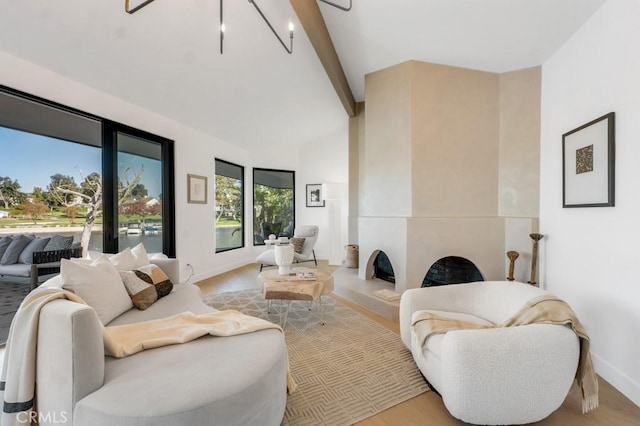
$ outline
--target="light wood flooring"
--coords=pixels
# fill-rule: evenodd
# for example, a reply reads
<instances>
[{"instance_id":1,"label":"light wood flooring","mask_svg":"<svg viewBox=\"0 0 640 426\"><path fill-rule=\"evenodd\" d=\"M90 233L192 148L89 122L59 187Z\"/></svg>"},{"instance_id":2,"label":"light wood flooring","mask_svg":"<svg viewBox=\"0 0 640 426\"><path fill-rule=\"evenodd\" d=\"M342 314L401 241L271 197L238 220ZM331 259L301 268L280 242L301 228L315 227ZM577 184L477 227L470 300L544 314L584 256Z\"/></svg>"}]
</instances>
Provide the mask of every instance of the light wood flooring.
<instances>
[{"instance_id":1,"label":"light wood flooring","mask_svg":"<svg viewBox=\"0 0 640 426\"><path fill-rule=\"evenodd\" d=\"M561 407L550 416L535 425L548 425L613 426L640 425L640 408L600 377L599 384L600 407L587 415L581 415L581 403L579 390L574 386ZM434 392L427 392L358 423L359 426L432 425L461 425L466 424L450 416L440 397ZM204 295L208 294L262 288L257 278L259 266L255 264L243 267L197 283L201 288ZM379 316L333 294L333 298L395 332L399 333L399 323ZM319 269L330 274L337 268L320 261Z\"/></svg>"}]
</instances>

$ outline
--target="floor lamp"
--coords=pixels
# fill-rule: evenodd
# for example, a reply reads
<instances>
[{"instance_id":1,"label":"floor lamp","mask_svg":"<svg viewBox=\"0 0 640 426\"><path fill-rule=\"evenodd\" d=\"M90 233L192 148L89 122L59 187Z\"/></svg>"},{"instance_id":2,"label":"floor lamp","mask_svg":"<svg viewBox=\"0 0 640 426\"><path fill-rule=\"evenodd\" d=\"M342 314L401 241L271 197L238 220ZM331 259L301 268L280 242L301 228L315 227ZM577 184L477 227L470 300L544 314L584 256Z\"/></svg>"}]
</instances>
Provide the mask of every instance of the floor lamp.
<instances>
[{"instance_id":1,"label":"floor lamp","mask_svg":"<svg viewBox=\"0 0 640 426\"><path fill-rule=\"evenodd\" d=\"M342 216L341 211L342 203L345 197L346 189L346 184L342 183L326 183L322 185L322 195L328 209L329 221L329 241L330 245L328 265L341 265L343 258L342 240L341 236L342 232Z\"/></svg>"}]
</instances>

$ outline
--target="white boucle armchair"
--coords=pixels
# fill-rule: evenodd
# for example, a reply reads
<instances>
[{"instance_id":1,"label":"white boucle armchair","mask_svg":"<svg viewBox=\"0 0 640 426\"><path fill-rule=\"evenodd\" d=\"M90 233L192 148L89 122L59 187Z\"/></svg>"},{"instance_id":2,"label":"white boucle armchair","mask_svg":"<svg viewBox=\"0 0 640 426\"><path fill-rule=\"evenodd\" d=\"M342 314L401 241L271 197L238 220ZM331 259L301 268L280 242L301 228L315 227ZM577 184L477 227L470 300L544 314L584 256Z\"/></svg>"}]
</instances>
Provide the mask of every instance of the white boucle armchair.
<instances>
[{"instance_id":1,"label":"white boucle armchair","mask_svg":"<svg viewBox=\"0 0 640 426\"><path fill-rule=\"evenodd\" d=\"M314 225L303 225L295 227L293 238L304 238L302 249L300 252L294 252L294 262L298 263L301 262L313 261L317 267L317 260L315 254L314 248L318 238L319 227ZM276 265L275 257L275 253L271 246L257 257L256 262L261 265L260 270L265 266Z\"/></svg>"},{"instance_id":2,"label":"white boucle armchair","mask_svg":"<svg viewBox=\"0 0 640 426\"><path fill-rule=\"evenodd\" d=\"M545 324L533 324L523 326L451 331L429 337L421 348L411 326L411 318L415 311L428 310L441 316L484 324L501 324L511 317L530 300L547 292L531 285L515 282L499 282L495 281L441 286L407 290L402 296L400 307L400 324L402 341L412 352L416 364L429 383L441 396L446 407L454 417L472 424L524 424L538 421L548 416L562 404L574 380L579 358L579 340L569 326Z\"/></svg>"}]
</instances>

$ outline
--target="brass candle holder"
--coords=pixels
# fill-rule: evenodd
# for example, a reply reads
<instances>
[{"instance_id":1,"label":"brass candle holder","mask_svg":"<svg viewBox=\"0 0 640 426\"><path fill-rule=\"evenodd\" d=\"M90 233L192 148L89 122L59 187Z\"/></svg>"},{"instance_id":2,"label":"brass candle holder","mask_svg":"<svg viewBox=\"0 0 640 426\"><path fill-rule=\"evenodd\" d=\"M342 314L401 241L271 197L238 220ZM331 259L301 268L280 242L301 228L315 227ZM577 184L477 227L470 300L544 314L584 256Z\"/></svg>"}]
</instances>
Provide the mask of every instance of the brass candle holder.
<instances>
[{"instance_id":1,"label":"brass candle holder","mask_svg":"<svg viewBox=\"0 0 640 426\"><path fill-rule=\"evenodd\" d=\"M519 257L519 253L516 251L508 251L506 254L507 256L510 261L509 270L509 274L507 278L508 281L514 281L514 268L516 259Z\"/></svg>"},{"instance_id":2,"label":"brass candle holder","mask_svg":"<svg viewBox=\"0 0 640 426\"><path fill-rule=\"evenodd\" d=\"M537 286L536 277L537 266L538 250L538 241L542 239L545 235L537 233L533 233L528 235L532 238L533 242L532 258L531 269L531 280L527 283Z\"/></svg>"}]
</instances>

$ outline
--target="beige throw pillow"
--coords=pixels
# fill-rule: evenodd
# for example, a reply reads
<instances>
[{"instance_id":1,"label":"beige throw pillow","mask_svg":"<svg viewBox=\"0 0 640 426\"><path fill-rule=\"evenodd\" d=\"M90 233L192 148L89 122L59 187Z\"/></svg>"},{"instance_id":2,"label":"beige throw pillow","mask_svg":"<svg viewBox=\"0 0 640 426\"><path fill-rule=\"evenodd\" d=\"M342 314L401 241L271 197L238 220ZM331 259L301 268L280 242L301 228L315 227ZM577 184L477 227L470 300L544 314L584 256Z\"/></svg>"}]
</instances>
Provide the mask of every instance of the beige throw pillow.
<instances>
[{"instance_id":1,"label":"beige throw pillow","mask_svg":"<svg viewBox=\"0 0 640 426\"><path fill-rule=\"evenodd\" d=\"M156 265L150 264L134 271L137 276L142 280L154 286L157 292L158 299L167 295L173 290L173 284L168 277L160 267Z\"/></svg>"},{"instance_id":2,"label":"beige throw pillow","mask_svg":"<svg viewBox=\"0 0 640 426\"><path fill-rule=\"evenodd\" d=\"M120 274L121 278L134 306L140 310L145 310L154 303L155 303L158 298L158 294L154 286L139 278L134 271L121 271Z\"/></svg>"},{"instance_id":3,"label":"beige throw pillow","mask_svg":"<svg viewBox=\"0 0 640 426\"><path fill-rule=\"evenodd\" d=\"M303 248L305 240L305 238L299 237L293 237L291 240L292 245L293 244L295 253L302 253Z\"/></svg>"}]
</instances>

